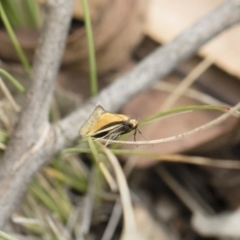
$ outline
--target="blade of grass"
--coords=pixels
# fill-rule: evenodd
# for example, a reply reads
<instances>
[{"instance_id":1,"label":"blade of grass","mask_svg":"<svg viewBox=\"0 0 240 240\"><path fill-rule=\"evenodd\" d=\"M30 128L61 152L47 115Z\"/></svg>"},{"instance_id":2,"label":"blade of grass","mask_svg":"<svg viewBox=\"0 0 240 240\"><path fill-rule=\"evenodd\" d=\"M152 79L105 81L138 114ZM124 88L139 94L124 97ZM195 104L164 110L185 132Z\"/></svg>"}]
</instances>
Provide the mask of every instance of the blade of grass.
<instances>
[{"instance_id":1,"label":"blade of grass","mask_svg":"<svg viewBox=\"0 0 240 240\"><path fill-rule=\"evenodd\" d=\"M51 216L47 215L46 218L48 224L54 234L56 238L56 239L61 240L65 240L64 236L62 236L61 232L58 228ZM54 237L53 239L55 239Z\"/></svg>"},{"instance_id":2,"label":"blade of grass","mask_svg":"<svg viewBox=\"0 0 240 240\"><path fill-rule=\"evenodd\" d=\"M48 194L43 191L44 190L39 188L41 187L35 182L36 183L32 183L29 189L30 193L33 197L39 201L41 201L46 207L52 211L57 213L59 212L58 208L52 200L48 195Z\"/></svg>"},{"instance_id":3,"label":"blade of grass","mask_svg":"<svg viewBox=\"0 0 240 240\"><path fill-rule=\"evenodd\" d=\"M56 178L49 176L48 177L45 173L44 176L49 183L49 187L50 185L53 193L54 191L54 193L53 197L58 198L58 203L61 208L66 215L71 211L72 207L72 205L70 201L69 196L66 190L67 187L68 189L68 185L64 183L63 183Z\"/></svg>"},{"instance_id":4,"label":"blade of grass","mask_svg":"<svg viewBox=\"0 0 240 240\"><path fill-rule=\"evenodd\" d=\"M43 233L43 224L37 219L29 218L18 216L14 216L12 220L15 224L22 226L30 231L31 231L31 233L37 234L39 235Z\"/></svg>"},{"instance_id":5,"label":"blade of grass","mask_svg":"<svg viewBox=\"0 0 240 240\"><path fill-rule=\"evenodd\" d=\"M16 102L12 95L6 86L1 77L0 78L0 88L8 101L12 107L15 112L20 112L21 108L20 107Z\"/></svg>"},{"instance_id":6,"label":"blade of grass","mask_svg":"<svg viewBox=\"0 0 240 240\"><path fill-rule=\"evenodd\" d=\"M197 100L197 101L203 103L201 104L216 105L224 105L228 106L228 104L215 98L214 97L207 94L199 91L195 89L188 88L182 95L192 99ZM178 85L173 83L161 81L154 85L153 88L154 89L162 91L169 93L173 92L174 90L177 86Z\"/></svg>"},{"instance_id":7,"label":"blade of grass","mask_svg":"<svg viewBox=\"0 0 240 240\"><path fill-rule=\"evenodd\" d=\"M75 178L70 178L72 177L68 176L61 172L56 170L56 169L48 167L44 169L45 174L47 174L47 176L54 178L62 182L63 183L67 184L77 190L81 192L85 192L87 187L87 184L84 182L82 182Z\"/></svg>"},{"instance_id":8,"label":"blade of grass","mask_svg":"<svg viewBox=\"0 0 240 240\"><path fill-rule=\"evenodd\" d=\"M71 154L69 155L61 155L61 160L62 162L66 162L66 166L69 166L69 169L71 169L71 173L73 172L79 176L79 175L85 180L87 179L90 173L90 170L86 165L80 158L79 160L79 154Z\"/></svg>"},{"instance_id":9,"label":"blade of grass","mask_svg":"<svg viewBox=\"0 0 240 240\"><path fill-rule=\"evenodd\" d=\"M0 129L0 142L6 143L6 142L9 138L9 136L4 130Z\"/></svg>"},{"instance_id":10,"label":"blade of grass","mask_svg":"<svg viewBox=\"0 0 240 240\"><path fill-rule=\"evenodd\" d=\"M98 92L97 74L96 63L94 46L94 42L92 28L90 14L87 0L81 0L81 2L83 9L84 19L87 37L87 41L89 58L90 77L91 87L91 94L92 96L96 96Z\"/></svg>"},{"instance_id":11,"label":"blade of grass","mask_svg":"<svg viewBox=\"0 0 240 240\"><path fill-rule=\"evenodd\" d=\"M41 181L41 182L35 180L35 182L31 184L30 189L31 194L35 196L34 197L41 201L45 206L53 212L57 214L62 221L65 222L67 218L67 212L62 209L61 204L58 197L56 197L56 195L51 188L48 187L50 186L45 186L46 184L48 185L41 175ZM39 177L40 175L38 175L38 179ZM42 181L43 179L44 181L44 182Z\"/></svg>"},{"instance_id":12,"label":"blade of grass","mask_svg":"<svg viewBox=\"0 0 240 240\"><path fill-rule=\"evenodd\" d=\"M128 187L127 182L122 169L116 157L109 149L104 146L100 144L99 145L105 153L113 167L116 177L120 194L121 201L123 210L124 224L123 231L121 236L121 240L138 240L142 239L138 232L133 209L131 202L130 192Z\"/></svg>"},{"instance_id":13,"label":"blade of grass","mask_svg":"<svg viewBox=\"0 0 240 240\"><path fill-rule=\"evenodd\" d=\"M1 4L0 5L0 15L2 18L2 20L7 31L14 47L23 66L26 72L29 74L31 70L31 68L26 56L25 55L21 47L13 30L10 24L3 8Z\"/></svg>"},{"instance_id":14,"label":"blade of grass","mask_svg":"<svg viewBox=\"0 0 240 240\"><path fill-rule=\"evenodd\" d=\"M35 231L33 233L38 235L41 236L46 234L46 228L44 215L45 215L47 211L48 210L41 205L40 205L37 199L32 195L28 193L27 193L24 204L23 205L21 208L21 209L23 212L24 216L28 217L26 218L30 218L37 219L39 222L39 228L32 229L30 229ZM13 222L15 218L13 216ZM35 232L36 231L38 232Z\"/></svg>"},{"instance_id":15,"label":"blade of grass","mask_svg":"<svg viewBox=\"0 0 240 240\"><path fill-rule=\"evenodd\" d=\"M10 23L11 23L13 27L19 27L23 26L23 21L20 14L19 15L18 8L16 6L16 1L9 0L5 1L7 0L3 1L1 1L2 6L5 11L6 14L8 18ZM0 16L1 18L1 14Z\"/></svg>"},{"instance_id":16,"label":"blade of grass","mask_svg":"<svg viewBox=\"0 0 240 240\"><path fill-rule=\"evenodd\" d=\"M89 180L88 189L86 196L84 197L83 210L81 216L82 214L82 220L80 225L78 228L77 232L79 232L78 236L79 235L86 236L89 232L93 215L93 212L96 195L97 187L97 182L99 181L98 176L98 169L95 167L96 168L92 168L92 170L89 176Z\"/></svg>"},{"instance_id":17,"label":"blade of grass","mask_svg":"<svg viewBox=\"0 0 240 240\"><path fill-rule=\"evenodd\" d=\"M0 238L1 236L3 240L18 240L18 239L9 235L2 231L0 231Z\"/></svg>"},{"instance_id":18,"label":"blade of grass","mask_svg":"<svg viewBox=\"0 0 240 240\"><path fill-rule=\"evenodd\" d=\"M6 71L4 69L0 68L0 74L2 74L6 79L10 81L10 83L18 89L18 91L20 91L22 93L26 92L25 91L25 89L22 84L21 84L11 75Z\"/></svg>"},{"instance_id":19,"label":"blade of grass","mask_svg":"<svg viewBox=\"0 0 240 240\"><path fill-rule=\"evenodd\" d=\"M147 118L140 123L140 125L142 125L150 122L159 118L167 116L178 113L182 113L197 110L214 110L224 112L226 112L226 107L224 106L220 106L202 105L189 105L191 106L186 106L175 108L162 112L155 114Z\"/></svg>"},{"instance_id":20,"label":"blade of grass","mask_svg":"<svg viewBox=\"0 0 240 240\"><path fill-rule=\"evenodd\" d=\"M186 206L194 213L200 211L201 213L203 209L202 208L199 204L199 203L194 200L192 196L187 190L183 188L180 183L176 181L172 175L162 166L157 169L158 176L159 175L164 181L173 191Z\"/></svg>"},{"instance_id":21,"label":"blade of grass","mask_svg":"<svg viewBox=\"0 0 240 240\"><path fill-rule=\"evenodd\" d=\"M64 156L64 158L61 156L60 156L53 161L52 161L51 165L56 171L60 172L69 178L79 186L81 186L82 190L79 190L85 192L87 188L88 180L87 182L89 172L88 171L87 169L82 169L82 168L78 159L74 157L69 156L68 158ZM68 183L66 182L62 182L66 184Z\"/></svg>"},{"instance_id":22,"label":"blade of grass","mask_svg":"<svg viewBox=\"0 0 240 240\"><path fill-rule=\"evenodd\" d=\"M5 112L1 107L0 110L0 122L2 123L2 127L9 133L13 132L12 131L12 125L9 118Z\"/></svg>"},{"instance_id":23,"label":"blade of grass","mask_svg":"<svg viewBox=\"0 0 240 240\"><path fill-rule=\"evenodd\" d=\"M109 185L110 189L114 192L116 192L118 188L116 183L109 171L104 163L101 159L100 155L91 137L89 137L88 140L90 148L96 163L97 163L102 173L106 180Z\"/></svg>"},{"instance_id":24,"label":"blade of grass","mask_svg":"<svg viewBox=\"0 0 240 240\"><path fill-rule=\"evenodd\" d=\"M48 195L53 201L58 208L59 209L59 213L60 211L64 217L63 221L67 221L66 220L71 210L71 204L69 198L65 196L66 197L62 197L62 194L58 194L60 193L56 190L56 185L54 185L53 181L51 181L42 174L39 174L36 179L38 179L37 180L41 186L44 192L46 192Z\"/></svg>"},{"instance_id":25,"label":"blade of grass","mask_svg":"<svg viewBox=\"0 0 240 240\"><path fill-rule=\"evenodd\" d=\"M112 152L117 155L132 156L139 156L157 160L161 162L172 162L185 163L197 165L201 165L215 167L219 168L234 169L240 169L240 162L232 160L222 160L210 158L195 156L189 156L178 154L166 154L147 152L136 151L132 150L120 149L111 149ZM88 149L79 149L80 151L78 152L82 152L85 150L86 154L87 153L91 151ZM78 148L75 148L71 149L66 149L66 151L73 151L77 152Z\"/></svg>"},{"instance_id":26,"label":"blade of grass","mask_svg":"<svg viewBox=\"0 0 240 240\"><path fill-rule=\"evenodd\" d=\"M41 16L40 12L39 3L35 0L25 0L25 8L27 16L28 23L31 27L35 28L39 28L41 23Z\"/></svg>"},{"instance_id":27,"label":"blade of grass","mask_svg":"<svg viewBox=\"0 0 240 240\"><path fill-rule=\"evenodd\" d=\"M124 155L124 156L128 155L133 156L131 155L145 157L158 160L160 162L167 162L184 163L198 165L214 167L218 168L233 169L240 169L240 162L238 161L226 159L223 160L204 157L196 156L190 156L179 154L166 154L147 152L143 152L131 150L117 149L113 149L112 152L117 155Z\"/></svg>"},{"instance_id":28,"label":"blade of grass","mask_svg":"<svg viewBox=\"0 0 240 240\"><path fill-rule=\"evenodd\" d=\"M76 148L68 148L62 151L62 154L73 153L91 153L91 152L90 148L80 148L74 147Z\"/></svg>"},{"instance_id":29,"label":"blade of grass","mask_svg":"<svg viewBox=\"0 0 240 240\"><path fill-rule=\"evenodd\" d=\"M173 105L178 99L186 90L188 88L202 75L210 66L214 64L215 60L216 59L211 56L208 56L208 57L204 59L195 67L191 70L188 74L178 85L162 104L161 109L162 111L170 109Z\"/></svg>"},{"instance_id":30,"label":"blade of grass","mask_svg":"<svg viewBox=\"0 0 240 240\"><path fill-rule=\"evenodd\" d=\"M122 208L119 198L115 203L109 220L106 228L105 229L104 233L101 239L102 240L108 240L113 239L113 236L117 228L117 227L122 215Z\"/></svg>"}]
</instances>

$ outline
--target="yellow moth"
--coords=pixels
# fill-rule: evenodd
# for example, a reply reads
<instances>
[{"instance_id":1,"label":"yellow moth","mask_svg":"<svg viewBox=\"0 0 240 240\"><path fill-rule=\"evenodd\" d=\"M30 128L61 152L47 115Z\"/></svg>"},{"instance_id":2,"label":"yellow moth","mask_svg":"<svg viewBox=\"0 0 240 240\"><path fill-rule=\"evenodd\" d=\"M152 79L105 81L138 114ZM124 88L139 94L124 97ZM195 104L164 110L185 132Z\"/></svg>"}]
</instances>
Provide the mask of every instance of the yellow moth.
<instances>
[{"instance_id":1,"label":"yellow moth","mask_svg":"<svg viewBox=\"0 0 240 240\"><path fill-rule=\"evenodd\" d=\"M82 126L80 130L80 134L83 138L84 137L90 136L96 138L100 138L112 140L115 139L119 136L129 132L133 130L135 130L134 135L134 140L135 138L136 132L138 129L138 121L128 116L121 114L116 114L108 112L100 105L97 105L94 110L90 116Z\"/></svg>"}]
</instances>

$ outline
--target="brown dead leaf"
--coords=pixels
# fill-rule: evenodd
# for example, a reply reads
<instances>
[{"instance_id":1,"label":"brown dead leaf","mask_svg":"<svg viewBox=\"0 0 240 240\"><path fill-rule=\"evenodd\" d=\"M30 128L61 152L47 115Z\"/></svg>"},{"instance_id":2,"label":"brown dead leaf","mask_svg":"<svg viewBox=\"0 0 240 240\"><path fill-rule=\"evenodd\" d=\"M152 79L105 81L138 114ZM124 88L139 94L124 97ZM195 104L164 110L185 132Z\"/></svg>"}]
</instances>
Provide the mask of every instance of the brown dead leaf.
<instances>
[{"instance_id":1,"label":"brown dead leaf","mask_svg":"<svg viewBox=\"0 0 240 240\"><path fill-rule=\"evenodd\" d=\"M230 144L233 140L232 132L238 121L236 118L231 118L226 121L216 126L212 127L206 131L202 131L194 135L176 141L155 145L142 145L137 147L128 145L124 146L124 148L134 148L134 150L141 151L163 153L176 153L188 151L200 146L203 145L205 151L219 147L225 144ZM199 111L201 110L175 115L157 120L140 127L141 132L150 140L169 137L189 131L206 123L218 117L221 113L214 111ZM159 112L161 105L168 95L157 90L150 89L140 94L125 106L123 110L124 114L129 115L137 119L140 118L140 120ZM182 96L173 107L193 105L204 105L199 102ZM155 163L157 161L141 157L131 157L131 159L137 159L137 166L149 166ZM143 140L142 136L138 133L137 140Z\"/></svg>"},{"instance_id":2,"label":"brown dead leaf","mask_svg":"<svg viewBox=\"0 0 240 240\"><path fill-rule=\"evenodd\" d=\"M189 0L184 0L180 1L174 0L170 1L166 0L150 0L146 19L145 32L155 40L162 43L166 43L172 40L181 33L221 4L223 3L223 0L214 0L210 1L206 0L197 0L193 1ZM202 56L210 56L216 59L216 65L222 68L229 73L238 77L240 77L239 59L240 53L240 43L239 39L240 35L240 27L236 26L224 32L206 44L200 49L199 54Z\"/></svg>"}]
</instances>

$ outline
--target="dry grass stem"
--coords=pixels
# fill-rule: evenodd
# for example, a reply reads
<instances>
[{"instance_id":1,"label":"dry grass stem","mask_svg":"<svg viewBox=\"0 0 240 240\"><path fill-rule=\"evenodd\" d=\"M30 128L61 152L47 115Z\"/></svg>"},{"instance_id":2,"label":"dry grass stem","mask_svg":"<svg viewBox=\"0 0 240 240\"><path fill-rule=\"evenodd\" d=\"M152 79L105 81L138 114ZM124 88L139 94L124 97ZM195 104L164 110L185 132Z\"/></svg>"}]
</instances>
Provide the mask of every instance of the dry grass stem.
<instances>
[{"instance_id":1,"label":"dry grass stem","mask_svg":"<svg viewBox=\"0 0 240 240\"><path fill-rule=\"evenodd\" d=\"M12 95L6 86L1 77L0 78L0 87L7 100L8 100L12 107L15 112L20 112L21 109L19 105L17 104Z\"/></svg>"},{"instance_id":2,"label":"dry grass stem","mask_svg":"<svg viewBox=\"0 0 240 240\"><path fill-rule=\"evenodd\" d=\"M115 203L111 216L108 222L107 226L101 239L102 240L111 240L113 237L115 231L120 220L122 213L122 208L121 204L119 200L118 199Z\"/></svg>"},{"instance_id":3,"label":"dry grass stem","mask_svg":"<svg viewBox=\"0 0 240 240\"><path fill-rule=\"evenodd\" d=\"M173 105L186 90L188 88L196 81L198 77L202 74L213 64L215 60L211 57L208 57L203 60L189 73L173 91L170 96L166 99L161 107L161 111L163 111L167 110L173 106Z\"/></svg>"},{"instance_id":4,"label":"dry grass stem","mask_svg":"<svg viewBox=\"0 0 240 240\"><path fill-rule=\"evenodd\" d=\"M119 189L120 195L123 211L124 224L123 225L123 231L121 236L121 240L140 240L141 238L137 229L137 227L134 215L133 207L132 207L130 194L126 179L124 175L123 171L115 155L108 149L102 145L101 144L102 149L106 154L113 167L116 176Z\"/></svg>"},{"instance_id":5,"label":"dry grass stem","mask_svg":"<svg viewBox=\"0 0 240 240\"><path fill-rule=\"evenodd\" d=\"M220 105L229 106L228 104L217 99L207 94L206 94L194 89L186 89L186 91L182 94L185 96L203 103L210 105ZM156 89L163 91L169 92L173 92L177 85L172 83L162 81L156 84L155 84L153 88Z\"/></svg>"},{"instance_id":6,"label":"dry grass stem","mask_svg":"<svg viewBox=\"0 0 240 240\"><path fill-rule=\"evenodd\" d=\"M219 168L232 169L240 169L240 162L238 161L225 159L225 160L214 159L210 158L195 156L189 156L178 154L160 154L160 161L175 162L180 163L185 163L197 165L207 166Z\"/></svg>"},{"instance_id":7,"label":"dry grass stem","mask_svg":"<svg viewBox=\"0 0 240 240\"><path fill-rule=\"evenodd\" d=\"M164 181L173 191L184 204L194 213L196 212L207 213L192 197L191 194L180 185L162 165L161 167L157 169L157 172L159 175Z\"/></svg>"}]
</instances>

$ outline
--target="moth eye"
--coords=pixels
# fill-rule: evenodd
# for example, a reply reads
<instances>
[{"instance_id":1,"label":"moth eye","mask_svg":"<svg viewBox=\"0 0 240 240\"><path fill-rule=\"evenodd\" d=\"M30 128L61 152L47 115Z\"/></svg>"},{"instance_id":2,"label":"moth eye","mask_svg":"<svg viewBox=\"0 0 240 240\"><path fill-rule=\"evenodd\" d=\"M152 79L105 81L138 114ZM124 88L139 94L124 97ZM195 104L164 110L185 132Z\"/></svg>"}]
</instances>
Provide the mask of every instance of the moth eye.
<instances>
[{"instance_id":1,"label":"moth eye","mask_svg":"<svg viewBox=\"0 0 240 240\"><path fill-rule=\"evenodd\" d=\"M133 127L131 123L125 123L124 126L124 130L127 131L132 130Z\"/></svg>"}]
</instances>

